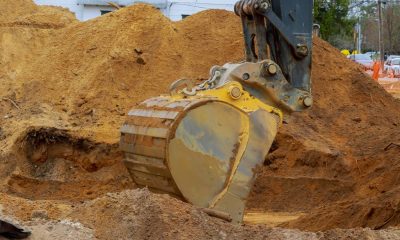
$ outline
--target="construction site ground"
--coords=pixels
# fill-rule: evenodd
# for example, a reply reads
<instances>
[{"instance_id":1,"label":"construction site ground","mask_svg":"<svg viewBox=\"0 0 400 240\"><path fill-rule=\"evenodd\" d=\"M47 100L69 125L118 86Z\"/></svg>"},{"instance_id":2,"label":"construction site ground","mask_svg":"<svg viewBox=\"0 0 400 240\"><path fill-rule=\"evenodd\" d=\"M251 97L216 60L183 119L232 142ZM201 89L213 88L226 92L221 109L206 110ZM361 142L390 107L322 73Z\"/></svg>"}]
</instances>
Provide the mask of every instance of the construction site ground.
<instances>
[{"instance_id":1,"label":"construction site ground","mask_svg":"<svg viewBox=\"0 0 400 240\"><path fill-rule=\"evenodd\" d=\"M400 78L397 76L391 76L387 73L385 73L381 71L379 75L378 82L381 86L393 96L396 98L400 98ZM373 71L371 70L366 70L366 74L372 77L373 73Z\"/></svg>"},{"instance_id":2,"label":"construction site ground","mask_svg":"<svg viewBox=\"0 0 400 240\"><path fill-rule=\"evenodd\" d=\"M120 127L130 109L143 100L166 92L170 83L182 77L198 80L207 79L210 67L243 60L243 45L240 19L231 12L219 10L209 10L189 17L182 21L172 22L151 5L137 4L85 22L78 22L73 14L64 9L53 7L38 7L30 0L0 1L0 158L0 219L8 220L33 232L30 239L289 239L400 239L400 102L366 74L359 66L347 59L336 49L322 40L315 38L313 45L313 69L312 73L314 105L309 111L288 115L264 164L257 169L257 180L247 203L245 225L236 225L209 216L196 207L166 195L154 194L145 189L137 189L122 162L122 154L118 147Z\"/></svg>"}]
</instances>

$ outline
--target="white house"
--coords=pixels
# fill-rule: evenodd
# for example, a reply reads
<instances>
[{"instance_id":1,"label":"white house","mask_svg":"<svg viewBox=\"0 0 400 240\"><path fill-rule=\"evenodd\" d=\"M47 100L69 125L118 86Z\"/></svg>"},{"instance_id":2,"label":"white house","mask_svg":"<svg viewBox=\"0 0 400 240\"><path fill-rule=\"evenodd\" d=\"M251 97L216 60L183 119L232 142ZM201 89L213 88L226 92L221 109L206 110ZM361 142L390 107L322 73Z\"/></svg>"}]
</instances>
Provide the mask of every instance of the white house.
<instances>
[{"instance_id":1,"label":"white house","mask_svg":"<svg viewBox=\"0 0 400 240\"><path fill-rule=\"evenodd\" d=\"M234 5L237 0L33 0L40 5L52 5L65 7L74 12L78 20L84 21L96 17L114 10L114 7L110 6L109 2L117 4L120 6L127 6L139 2L144 2L152 4L161 10L166 16L175 21L180 20L185 17L206 9L224 9L233 11Z\"/></svg>"}]
</instances>

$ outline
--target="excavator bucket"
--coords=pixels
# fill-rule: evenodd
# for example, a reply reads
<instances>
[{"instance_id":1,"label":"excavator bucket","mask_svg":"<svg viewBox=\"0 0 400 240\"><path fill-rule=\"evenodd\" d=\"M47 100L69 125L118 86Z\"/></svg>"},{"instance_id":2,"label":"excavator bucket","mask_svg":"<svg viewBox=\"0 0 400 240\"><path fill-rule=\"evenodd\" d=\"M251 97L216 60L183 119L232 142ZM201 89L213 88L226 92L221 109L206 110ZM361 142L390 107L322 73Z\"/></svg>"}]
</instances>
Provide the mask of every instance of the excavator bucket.
<instances>
[{"instance_id":1,"label":"excavator bucket","mask_svg":"<svg viewBox=\"0 0 400 240\"><path fill-rule=\"evenodd\" d=\"M240 100L231 101L224 97L219 97L218 93L225 92L225 88L208 94L215 96L199 96L178 98L174 96L166 96L149 99L130 111L127 119L121 130L121 147L125 154L125 163L134 181L141 187L147 187L153 191L167 193L180 198L202 208L208 208L229 214L234 222L242 222L245 203L255 179L255 169L257 165L262 164L276 135L280 121L279 114L272 112L270 108L263 108L259 101L249 96L238 105ZM244 111L242 106L252 110Z\"/></svg>"},{"instance_id":2,"label":"excavator bucket","mask_svg":"<svg viewBox=\"0 0 400 240\"><path fill-rule=\"evenodd\" d=\"M229 214L234 222L241 222L247 198L251 190L255 177L255 168L263 162L277 133L282 117L282 111L286 113L306 110L312 106L311 85L310 81L312 44L311 32L312 26L312 0L291 0L286 1L272 0L240 0L235 6L235 12L242 18L245 47L246 61L236 64L228 63L223 66L214 66L210 72L210 78L197 86L184 78L175 82L170 86L170 95L149 99L130 111L127 119L121 130L121 147L125 154L125 163L134 180L139 186L146 187L157 192L167 193L182 199L199 207Z\"/></svg>"}]
</instances>

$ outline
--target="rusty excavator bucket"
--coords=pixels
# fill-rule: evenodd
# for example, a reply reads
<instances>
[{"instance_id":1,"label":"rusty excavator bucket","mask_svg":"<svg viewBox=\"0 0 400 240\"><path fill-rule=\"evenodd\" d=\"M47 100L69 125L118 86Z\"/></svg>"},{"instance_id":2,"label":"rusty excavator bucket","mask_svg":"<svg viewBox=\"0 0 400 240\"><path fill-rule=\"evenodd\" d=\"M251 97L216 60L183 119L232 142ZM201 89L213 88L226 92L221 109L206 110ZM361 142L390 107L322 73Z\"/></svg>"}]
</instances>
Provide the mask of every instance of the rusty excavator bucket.
<instances>
[{"instance_id":1,"label":"rusty excavator bucket","mask_svg":"<svg viewBox=\"0 0 400 240\"><path fill-rule=\"evenodd\" d=\"M121 147L126 154L125 163L135 182L140 186L146 186L151 189L171 194L180 197L193 204L200 207L215 209L229 214L235 221L241 222L246 201L254 181L254 168L263 162L274 139L280 123L279 111L275 111L243 92L239 84L230 84L222 89L211 91L206 95L185 96L181 95L163 96L147 100L131 111L126 122L122 128ZM238 97L237 102L229 101L229 87ZM248 104L249 110L245 109Z\"/></svg>"},{"instance_id":2,"label":"rusty excavator bucket","mask_svg":"<svg viewBox=\"0 0 400 240\"><path fill-rule=\"evenodd\" d=\"M129 112L127 119L121 129L121 147L125 154L125 163L135 182L142 187L146 186L153 191L167 193L185 200L199 207L214 209L229 214L235 222L242 222L245 203L255 179L255 166L262 164L276 135L282 119L282 111L254 97L255 94L268 96L268 92L265 88L263 75L276 76L276 88L282 88L287 84L278 66L270 61L257 63L227 64L222 67L213 67L210 80L193 87L189 80L179 80L172 84L169 95L148 99Z\"/></svg>"},{"instance_id":3,"label":"rusty excavator bucket","mask_svg":"<svg viewBox=\"0 0 400 240\"><path fill-rule=\"evenodd\" d=\"M262 2L264 7L270 7L268 0L242 0L236 4L236 13L243 19L246 47L246 62L212 67L209 80L195 86L191 81L183 79L174 82L170 88L170 94L149 99L143 102L130 111L126 120L121 129L120 145L125 154L124 162L134 181L141 187L146 187L155 192L167 193L197 206L226 214L236 223L242 222L246 202L256 177L255 170L257 166L262 164L273 142L283 118L283 113L307 109L312 103L309 79L310 58L307 51L311 46L311 41L307 38L306 45L295 45L298 56L291 56L292 65L282 68L276 62L259 55L259 59L254 59L254 46L247 45L250 35L255 34L245 27L252 25L257 18L264 26L264 18L249 17L246 15L257 11L249 11L249 3ZM300 66L306 66L305 74L300 79L305 82L295 82L291 73L285 73L292 66ZM285 2L296 2L295 6L299 6L300 0ZM291 47L287 43L282 49ZM277 56L276 61L283 62ZM300 86L294 88L293 83ZM298 69L291 71L297 73Z\"/></svg>"}]
</instances>

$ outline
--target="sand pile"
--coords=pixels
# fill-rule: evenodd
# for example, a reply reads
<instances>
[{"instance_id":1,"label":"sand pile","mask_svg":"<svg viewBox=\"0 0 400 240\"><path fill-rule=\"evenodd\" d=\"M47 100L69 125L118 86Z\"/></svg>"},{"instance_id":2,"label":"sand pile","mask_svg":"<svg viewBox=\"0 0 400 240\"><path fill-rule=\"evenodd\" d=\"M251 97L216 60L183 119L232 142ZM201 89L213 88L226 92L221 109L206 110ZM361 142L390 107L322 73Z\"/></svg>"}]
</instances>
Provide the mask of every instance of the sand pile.
<instances>
[{"instance_id":1,"label":"sand pile","mask_svg":"<svg viewBox=\"0 0 400 240\"><path fill-rule=\"evenodd\" d=\"M61 29L49 31L35 30L33 36L32 31L19 34L10 34L10 40L4 39L4 44L9 45L3 54L11 66L3 75L5 82L1 87L3 95L15 97L21 106L31 106L38 108L48 105L55 112L67 115L69 124L73 126L94 128L94 132L99 129L107 134L113 132L113 141L118 135L117 129L127 110L136 103L166 90L170 82L182 77L203 79L208 77L210 65L224 63L229 59L233 61L241 60L242 54L239 20L226 11L214 11L202 13L194 19L190 18L181 23L172 23L156 9L142 4L83 23L73 24ZM228 17L234 19L229 27L230 31L226 31L225 23L216 20ZM202 23L210 27L199 26L197 19L202 19ZM222 46L237 50L227 52Z\"/></svg>"},{"instance_id":2,"label":"sand pile","mask_svg":"<svg viewBox=\"0 0 400 240\"><path fill-rule=\"evenodd\" d=\"M289 240L295 239L306 240L326 240L347 239L351 240L368 239L396 239L400 237L400 231L395 229L375 231L369 229L333 230L322 232L303 232L293 229L269 228L262 226L247 226L233 225L222 220L210 217L200 210L188 204L181 202L166 195L159 195L151 193L146 189L124 191L119 193L110 193L96 199L77 205L71 205L55 201L41 201L29 202L23 199L6 197L9 202L4 204L4 209L0 216L14 215L20 219L20 223L32 232L32 239L83 239L196 239L266 239ZM15 223L13 219L7 218Z\"/></svg>"},{"instance_id":3,"label":"sand pile","mask_svg":"<svg viewBox=\"0 0 400 240\"><path fill-rule=\"evenodd\" d=\"M79 207L81 200L97 198L107 192L115 192L134 187L122 164L118 147L119 128L130 108L142 100L165 92L170 83L178 78L207 79L210 66L239 61L243 58L241 27L239 19L232 13L216 10L202 12L177 23L169 21L156 9L147 5L138 4L87 22L65 21L58 20L45 28L29 21L24 24L5 25L0 28L1 43L0 54L0 160L0 190L5 193L35 200L63 201ZM289 214L299 219L281 226L318 231L335 228L371 227L377 230L400 224L399 199L399 148L391 143L400 143L400 104L367 76L354 64L346 59L334 48L322 40L315 39L313 62L313 90L315 105L310 111L293 115L283 127L264 166L259 169L260 174L248 204L248 210ZM32 8L22 8L21 13L7 16L1 22L11 23L20 21L21 16L38 16L38 7L27 1L16 1L15 9L20 9L24 3ZM41 19L51 19L54 11L61 14L60 10L46 7ZM88 212L88 219L78 219L89 224L93 224ZM105 234L107 228L96 230ZM110 211L110 216L119 217ZM173 230L175 225L167 225ZM165 211L171 210L165 205Z\"/></svg>"},{"instance_id":4,"label":"sand pile","mask_svg":"<svg viewBox=\"0 0 400 240\"><path fill-rule=\"evenodd\" d=\"M293 115L288 124L284 126L256 184L249 207L267 209L271 211L312 212L291 225L311 230L341 227L346 228L360 226L368 226L374 228L380 228L400 223L398 207L400 196L399 187L399 147L390 143L399 143L400 122L399 101L395 99L369 78L355 65L344 59L342 55L328 44L316 39L314 43L313 70L313 92L316 103L310 111Z\"/></svg>"},{"instance_id":5,"label":"sand pile","mask_svg":"<svg viewBox=\"0 0 400 240\"><path fill-rule=\"evenodd\" d=\"M38 6L31 1L22 0L10 1L1 0L0 3L3 8L0 14L0 26L5 27L20 26L40 28L56 28L63 27L67 24L77 21L73 13L70 12L66 9L60 7Z\"/></svg>"}]
</instances>

